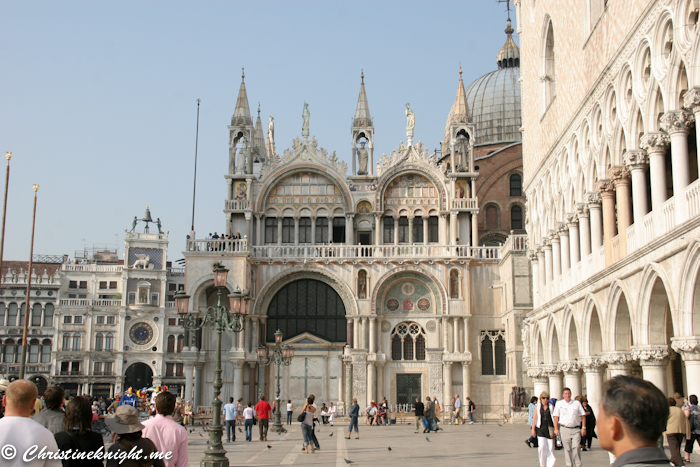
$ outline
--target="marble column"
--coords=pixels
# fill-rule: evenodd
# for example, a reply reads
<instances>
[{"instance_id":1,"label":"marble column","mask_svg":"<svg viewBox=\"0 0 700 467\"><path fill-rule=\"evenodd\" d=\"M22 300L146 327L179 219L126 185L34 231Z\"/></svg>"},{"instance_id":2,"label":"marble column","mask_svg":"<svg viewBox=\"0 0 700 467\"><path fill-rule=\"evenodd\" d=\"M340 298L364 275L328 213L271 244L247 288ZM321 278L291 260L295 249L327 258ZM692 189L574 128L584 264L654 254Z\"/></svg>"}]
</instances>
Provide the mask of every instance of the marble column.
<instances>
[{"instance_id":1,"label":"marble column","mask_svg":"<svg viewBox=\"0 0 700 467\"><path fill-rule=\"evenodd\" d=\"M237 401L239 398L244 397L243 392L243 373L242 369L244 361L241 359L232 359L233 371L233 393L234 401Z\"/></svg>"},{"instance_id":2,"label":"marble column","mask_svg":"<svg viewBox=\"0 0 700 467\"><path fill-rule=\"evenodd\" d=\"M445 351L449 352L449 335L448 318L446 317L442 317L443 344L442 346L445 350Z\"/></svg>"},{"instance_id":3,"label":"marble column","mask_svg":"<svg viewBox=\"0 0 700 467\"><path fill-rule=\"evenodd\" d=\"M574 362L562 362L560 366L564 375L564 386L570 388L572 395L572 399L579 395L583 396L582 392L581 377L580 366Z\"/></svg>"},{"instance_id":4,"label":"marble column","mask_svg":"<svg viewBox=\"0 0 700 467\"><path fill-rule=\"evenodd\" d=\"M587 204L590 216L590 228L591 252L597 252L603 244L603 217L601 205L602 205L602 199L599 193L588 193L586 196Z\"/></svg>"},{"instance_id":5,"label":"marble column","mask_svg":"<svg viewBox=\"0 0 700 467\"><path fill-rule=\"evenodd\" d=\"M634 349L632 354L634 359L638 360L643 372L643 378L656 386L665 394L667 391L668 382L667 381L667 369L669 358L669 349L667 345L661 346L646 346Z\"/></svg>"},{"instance_id":6,"label":"marble column","mask_svg":"<svg viewBox=\"0 0 700 467\"><path fill-rule=\"evenodd\" d=\"M610 378L620 375L630 375L631 363L633 360L631 353L623 351L617 351L613 352L607 353L602 356L603 363L606 363Z\"/></svg>"},{"instance_id":7,"label":"marble column","mask_svg":"<svg viewBox=\"0 0 700 467\"><path fill-rule=\"evenodd\" d=\"M681 355L685 369L686 389L686 394L697 393L700 383L700 337L696 336L672 338L672 348Z\"/></svg>"},{"instance_id":8,"label":"marble column","mask_svg":"<svg viewBox=\"0 0 700 467\"><path fill-rule=\"evenodd\" d=\"M464 333L462 343L462 351L464 352L468 352L469 350L469 317L463 317L462 319L463 323L463 327Z\"/></svg>"},{"instance_id":9,"label":"marble column","mask_svg":"<svg viewBox=\"0 0 700 467\"><path fill-rule=\"evenodd\" d=\"M345 365L345 378L344 376L345 384L345 398L346 416L352 404L352 400L353 396L352 391L352 377L353 373L352 368L351 358L348 356L343 358Z\"/></svg>"},{"instance_id":10,"label":"marble column","mask_svg":"<svg viewBox=\"0 0 700 467\"><path fill-rule=\"evenodd\" d=\"M546 289L546 263L544 250L542 245L538 245L537 248L536 253L538 261L538 265L539 273L538 271L539 281L539 291L542 298L544 298Z\"/></svg>"},{"instance_id":11,"label":"marble column","mask_svg":"<svg viewBox=\"0 0 700 467\"><path fill-rule=\"evenodd\" d=\"M355 317L354 319L353 317L353 348L356 349L361 348L362 342L361 344L360 333L361 329L360 324L360 319L359 317Z\"/></svg>"},{"instance_id":12,"label":"marble column","mask_svg":"<svg viewBox=\"0 0 700 467\"><path fill-rule=\"evenodd\" d=\"M581 258L581 248L579 230L579 222L575 213L568 213L566 216L566 226L568 230L569 236L570 265L573 269L577 263L578 264Z\"/></svg>"},{"instance_id":13,"label":"marble column","mask_svg":"<svg viewBox=\"0 0 700 467\"><path fill-rule=\"evenodd\" d=\"M612 244L612 239L617 235L617 231L615 211L615 193L613 183L609 180L599 180L596 184L596 188L600 194L602 199L603 215L603 235L605 248L606 266L613 263L614 255Z\"/></svg>"},{"instance_id":14,"label":"marble column","mask_svg":"<svg viewBox=\"0 0 700 467\"><path fill-rule=\"evenodd\" d=\"M478 212L471 213L471 247L479 247L478 241L479 243L478 230L478 217L477 219Z\"/></svg>"},{"instance_id":15,"label":"marble column","mask_svg":"<svg viewBox=\"0 0 700 467\"><path fill-rule=\"evenodd\" d=\"M345 239L345 245L354 245L354 228L353 230L354 214L346 214L345 216L346 222L345 226L346 230Z\"/></svg>"},{"instance_id":16,"label":"marble column","mask_svg":"<svg viewBox=\"0 0 700 467\"><path fill-rule=\"evenodd\" d=\"M638 239L643 233L643 220L649 211L649 207L647 201L647 191L646 170L648 166L648 159L645 150L630 150L625 153L623 160L625 165L631 174L633 209L633 219L635 226L635 235Z\"/></svg>"},{"instance_id":17,"label":"marble column","mask_svg":"<svg viewBox=\"0 0 700 467\"><path fill-rule=\"evenodd\" d=\"M197 362L194 367L193 395L192 396L193 405L196 406L202 405L202 396L200 390L202 379L202 373L203 363Z\"/></svg>"},{"instance_id":18,"label":"marble column","mask_svg":"<svg viewBox=\"0 0 700 467\"><path fill-rule=\"evenodd\" d=\"M375 245L381 245L382 243L383 228L382 221L382 214L380 213L374 213L375 221Z\"/></svg>"},{"instance_id":19,"label":"marble column","mask_svg":"<svg viewBox=\"0 0 700 467\"><path fill-rule=\"evenodd\" d=\"M293 217L294 221L294 238L293 242L295 246L299 244L299 226L300 216L295 216Z\"/></svg>"},{"instance_id":20,"label":"marble column","mask_svg":"<svg viewBox=\"0 0 700 467\"><path fill-rule=\"evenodd\" d=\"M549 380L546 372L540 367L532 367L528 369L528 376L532 379L534 387L534 393L538 398L542 392L546 392L550 394L551 398L551 393L549 389Z\"/></svg>"},{"instance_id":21,"label":"marble column","mask_svg":"<svg viewBox=\"0 0 700 467\"><path fill-rule=\"evenodd\" d=\"M376 376L377 384L376 382L377 392L377 400L387 396L384 389L384 362L377 361L375 362L376 372Z\"/></svg>"},{"instance_id":22,"label":"marble column","mask_svg":"<svg viewBox=\"0 0 700 467\"><path fill-rule=\"evenodd\" d=\"M439 245L448 245L447 234L447 213L439 213L438 225Z\"/></svg>"},{"instance_id":23,"label":"marble column","mask_svg":"<svg viewBox=\"0 0 700 467\"><path fill-rule=\"evenodd\" d=\"M333 226L334 218L335 217L331 216L327 218L328 226L328 233L327 244L332 244L333 242Z\"/></svg>"},{"instance_id":24,"label":"marble column","mask_svg":"<svg viewBox=\"0 0 700 467\"><path fill-rule=\"evenodd\" d=\"M368 317L364 317L363 319L362 317L362 348L368 350L369 348L369 340L370 336L369 327L369 319Z\"/></svg>"},{"instance_id":25,"label":"marble column","mask_svg":"<svg viewBox=\"0 0 700 467\"><path fill-rule=\"evenodd\" d=\"M311 225L311 237L310 241L311 245L315 245L316 244L315 240L316 236L316 221L317 217L316 216L312 216L310 217Z\"/></svg>"},{"instance_id":26,"label":"marble column","mask_svg":"<svg viewBox=\"0 0 700 467\"><path fill-rule=\"evenodd\" d=\"M263 238L263 234L262 219L264 215L262 214L255 214L256 222L256 227L255 244L258 245L262 245Z\"/></svg>"},{"instance_id":27,"label":"marble column","mask_svg":"<svg viewBox=\"0 0 700 467\"><path fill-rule=\"evenodd\" d=\"M450 212L450 236L449 245L456 245L456 240L459 236L458 229L458 222L457 218L458 212Z\"/></svg>"},{"instance_id":28,"label":"marble column","mask_svg":"<svg viewBox=\"0 0 700 467\"><path fill-rule=\"evenodd\" d=\"M569 270L571 267L570 246L569 237L569 230L563 222L558 225L558 232L560 240L561 260L561 266L562 274Z\"/></svg>"},{"instance_id":29,"label":"marble column","mask_svg":"<svg viewBox=\"0 0 700 467\"><path fill-rule=\"evenodd\" d=\"M185 376L185 401L192 401L193 395L193 376L194 362L184 362Z\"/></svg>"},{"instance_id":30,"label":"marble column","mask_svg":"<svg viewBox=\"0 0 700 467\"><path fill-rule=\"evenodd\" d=\"M661 214L661 207L667 198L666 168L665 163L665 155L670 144L670 138L668 134L660 132L651 132L643 135L640 140L640 147L647 152L649 161L651 194L652 210Z\"/></svg>"},{"instance_id":31,"label":"marble column","mask_svg":"<svg viewBox=\"0 0 700 467\"><path fill-rule=\"evenodd\" d=\"M540 282L539 273L539 263L536 250L528 250L528 257L531 263L532 277L532 287L533 297L535 308L539 303L539 291L540 287L539 280Z\"/></svg>"},{"instance_id":32,"label":"marble column","mask_svg":"<svg viewBox=\"0 0 700 467\"><path fill-rule=\"evenodd\" d=\"M408 244L413 246L414 242L413 225L414 220L414 216L408 216L408 230L409 228L408 237Z\"/></svg>"},{"instance_id":33,"label":"marble column","mask_svg":"<svg viewBox=\"0 0 700 467\"><path fill-rule=\"evenodd\" d=\"M282 231L283 217L277 217L277 243L278 245L282 245Z\"/></svg>"},{"instance_id":34,"label":"marble column","mask_svg":"<svg viewBox=\"0 0 700 467\"><path fill-rule=\"evenodd\" d=\"M430 217L426 215L425 214L422 218L423 224L423 243L424 245L428 245L429 241L429 227L428 229L429 223L429 219Z\"/></svg>"},{"instance_id":35,"label":"marble column","mask_svg":"<svg viewBox=\"0 0 700 467\"><path fill-rule=\"evenodd\" d=\"M354 346L353 337L354 332L353 331L353 323L352 319L347 319L347 321L346 344L351 348L355 347Z\"/></svg>"},{"instance_id":36,"label":"marble column","mask_svg":"<svg viewBox=\"0 0 700 467\"><path fill-rule=\"evenodd\" d=\"M563 375L560 369L556 365L552 365L548 370L549 388L550 396L555 398L560 399L562 394L563 388Z\"/></svg>"},{"instance_id":37,"label":"marble column","mask_svg":"<svg viewBox=\"0 0 700 467\"><path fill-rule=\"evenodd\" d=\"M456 317L452 319L453 342L453 352L457 353L461 351L460 349L459 328L459 323L460 319Z\"/></svg>"},{"instance_id":38,"label":"marble column","mask_svg":"<svg viewBox=\"0 0 700 467\"><path fill-rule=\"evenodd\" d=\"M377 323L375 317L371 317L369 320L369 353L376 353L377 333Z\"/></svg>"},{"instance_id":39,"label":"marble column","mask_svg":"<svg viewBox=\"0 0 700 467\"><path fill-rule=\"evenodd\" d=\"M579 224L580 254L581 261L582 260L590 255L591 251L591 238L590 215L588 205L584 203L580 203L575 205L576 211L576 216L578 219Z\"/></svg>"},{"instance_id":40,"label":"marble column","mask_svg":"<svg viewBox=\"0 0 700 467\"><path fill-rule=\"evenodd\" d=\"M547 285L551 285L553 278L553 270L552 247L551 242L549 238L543 238L543 246L545 262L546 282Z\"/></svg>"},{"instance_id":41,"label":"marble column","mask_svg":"<svg viewBox=\"0 0 700 467\"><path fill-rule=\"evenodd\" d=\"M464 401L467 397L471 397L471 389L470 370L469 372L471 362L467 361L462 363L462 382L463 380L462 389L462 398Z\"/></svg>"},{"instance_id":42,"label":"marble column","mask_svg":"<svg viewBox=\"0 0 700 467\"><path fill-rule=\"evenodd\" d=\"M612 166L609 171L609 175L615 187L616 201L616 208L620 250L617 257L621 258L627 254L627 228L632 225L631 190L631 183L629 170L624 166Z\"/></svg>"},{"instance_id":43,"label":"marble column","mask_svg":"<svg viewBox=\"0 0 700 467\"><path fill-rule=\"evenodd\" d=\"M452 366L453 362L443 362L443 376L444 386L443 401L447 401L451 399L453 393L452 370Z\"/></svg>"},{"instance_id":44,"label":"marble column","mask_svg":"<svg viewBox=\"0 0 700 467\"><path fill-rule=\"evenodd\" d=\"M398 245L399 243L399 218L398 214L393 216L394 224L394 245Z\"/></svg>"},{"instance_id":45,"label":"marble column","mask_svg":"<svg viewBox=\"0 0 700 467\"><path fill-rule=\"evenodd\" d=\"M685 198L685 189L690 183L689 157L688 152L687 138L690 130L695 120L694 114L684 109L666 112L661 118L661 127L670 135L671 145L672 169L672 175L675 204L674 208L676 225L682 223L687 217Z\"/></svg>"},{"instance_id":46,"label":"marble column","mask_svg":"<svg viewBox=\"0 0 700 467\"><path fill-rule=\"evenodd\" d=\"M581 365L585 376L586 384L586 396L589 402L592 407L598 407L600 402L602 401L603 372L602 363L600 359L596 357L587 357L578 359Z\"/></svg>"}]
</instances>

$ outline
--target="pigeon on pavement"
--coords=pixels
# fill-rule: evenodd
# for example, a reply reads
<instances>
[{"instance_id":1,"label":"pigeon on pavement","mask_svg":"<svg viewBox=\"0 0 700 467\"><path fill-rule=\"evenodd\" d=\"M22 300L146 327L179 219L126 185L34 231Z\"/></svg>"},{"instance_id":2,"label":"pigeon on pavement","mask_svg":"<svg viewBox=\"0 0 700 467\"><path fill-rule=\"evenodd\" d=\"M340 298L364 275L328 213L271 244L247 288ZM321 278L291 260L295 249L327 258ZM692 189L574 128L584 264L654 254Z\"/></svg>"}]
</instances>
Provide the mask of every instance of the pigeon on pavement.
<instances>
[{"instance_id":1,"label":"pigeon on pavement","mask_svg":"<svg viewBox=\"0 0 700 467\"><path fill-rule=\"evenodd\" d=\"M271 445L267 445L267 448L270 449L273 447Z\"/></svg>"},{"instance_id":2,"label":"pigeon on pavement","mask_svg":"<svg viewBox=\"0 0 700 467\"><path fill-rule=\"evenodd\" d=\"M430 440L427 436L426 439L426 441L430 442Z\"/></svg>"},{"instance_id":3,"label":"pigeon on pavement","mask_svg":"<svg viewBox=\"0 0 700 467\"><path fill-rule=\"evenodd\" d=\"M329 436L332 437L334 433L332 431Z\"/></svg>"},{"instance_id":4,"label":"pigeon on pavement","mask_svg":"<svg viewBox=\"0 0 700 467\"><path fill-rule=\"evenodd\" d=\"M344 458L344 462L345 460L346 464L351 464L355 462L348 459Z\"/></svg>"},{"instance_id":5,"label":"pigeon on pavement","mask_svg":"<svg viewBox=\"0 0 700 467\"><path fill-rule=\"evenodd\" d=\"M392 451L392 449L389 445L388 450L391 451Z\"/></svg>"}]
</instances>

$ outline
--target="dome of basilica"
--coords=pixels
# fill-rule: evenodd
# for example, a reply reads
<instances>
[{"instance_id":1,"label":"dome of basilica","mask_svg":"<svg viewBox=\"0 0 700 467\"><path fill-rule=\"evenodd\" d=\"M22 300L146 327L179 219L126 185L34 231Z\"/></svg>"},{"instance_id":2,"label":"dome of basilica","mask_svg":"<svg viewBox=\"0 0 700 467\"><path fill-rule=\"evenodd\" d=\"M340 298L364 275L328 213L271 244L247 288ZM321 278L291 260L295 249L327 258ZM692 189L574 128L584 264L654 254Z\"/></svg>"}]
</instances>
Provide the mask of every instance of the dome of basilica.
<instances>
[{"instance_id":1,"label":"dome of basilica","mask_svg":"<svg viewBox=\"0 0 700 467\"><path fill-rule=\"evenodd\" d=\"M507 35L506 43L499 52L497 59L499 69L483 75L467 86L466 91L467 102L470 113L471 121L476 127L475 145L479 145L518 141L523 140L520 132L521 124L521 94L519 81L520 76L519 49L512 39L513 30L508 19L508 26L505 31Z\"/></svg>"}]
</instances>

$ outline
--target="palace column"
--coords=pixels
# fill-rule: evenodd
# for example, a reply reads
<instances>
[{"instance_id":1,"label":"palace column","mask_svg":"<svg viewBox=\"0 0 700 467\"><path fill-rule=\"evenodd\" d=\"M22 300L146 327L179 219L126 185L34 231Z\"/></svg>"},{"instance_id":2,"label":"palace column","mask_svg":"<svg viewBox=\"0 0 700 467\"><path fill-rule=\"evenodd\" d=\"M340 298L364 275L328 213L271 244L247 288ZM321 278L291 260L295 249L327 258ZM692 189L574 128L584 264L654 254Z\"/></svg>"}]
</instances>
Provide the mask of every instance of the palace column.
<instances>
[{"instance_id":1,"label":"palace column","mask_svg":"<svg viewBox=\"0 0 700 467\"><path fill-rule=\"evenodd\" d=\"M582 260L591 254L591 228L589 208L586 203L580 203L575 205L576 213L576 217L578 218L579 226L578 230L580 242L580 259Z\"/></svg>"},{"instance_id":2,"label":"palace column","mask_svg":"<svg viewBox=\"0 0 700 467\"><path fill-rule=\"evenodd\" d=\"M414 244L414 240L413 227L414 216L408 216L408 229L409 229L408 242L409 246Z\"/></svg>"},{"instance_id":3,"label":"palace column","mask_svg":"<svg viewBox=\"0 0 700 467\"><path fill-rule=\"evenodd\" d=\"M445 351L449 352L449 337L448 318L444 316L443 316L441 321L442 321L443 342L443 346L442 347L446 350Z\"/></svg>"},{"instance_id":4,"label":"palace column","mask_svg":"<svg viewBox=\"0 0 700 467\"><path fill-rule=\"evenodd\" d=\"M582 367L586 381L586 396L589 402L592 407L597 407L602 400L603 372L602 363L599 357L585 357L583 358L579 358L579 363Z\"/></svg>"},{"instance_id":5,"label":"palace column","mask_svg":"<svg viewBox=\"0 0 700 467\"><path fill-rule=\"evenodd\" d=\"M633 218L635 227L635 236L639 239L643 239L643 220L649 210L647 199L647 193L646 170L648 166L648 159L644 150L629 150L624 155L623 160L627 168L631 173L633 209Z\"/></svg>"},{"instance_id":6,"label":"palace column","mask_svg":"<svg viewBox=\"0 0 700 467\"><path fill-rule=\"evenodd\" d=\"M446 404L445 400L446 401L450 399L453 392L452 391L453 382L452 381L452 366L453 362L445 361L443 364L443 378L444 384L443 403Z\"/></svg>"},{"instance_id":7,"label":"palace column","mask_svg":"<svg viewBox=\"0 0 700 467\"><path fill-rule=\"evenodd\" d=\"M256 227L255 244L258 245L262 245L263 234L262 219L264 215L262 214L255 214L256 222Z\"/></svg>"},{"instance_id":8,"label":"palace column","mask_svg":"<svg viewBox=\"0 0 700 467\"><path fill-rule=\"evenodd\" d=\"M463 380L462 389L462 399L465 400L466 398L471 396L471 391L470 372L469 370L471 361L462 362L462 382Z\"/></svg>"},{"instance_id":9,"label":"palace column","mask_svg":"<svg viewBox=\"0 0 700 467\"><path fill-rule=\"evenodd\" d=\"M569 270L571 267L570 249L569 234L569 230L563 222L558 225L558 232L560 240L561 258L561 270L562 274Z\"/></svg>"},{"instance_id":10,"label":"palace column","mask_svg":"<svg viewBox=\"0 0 700 467\"><path fill-rule=\"evenodd\" d=\"M294 221L294 242L293 240L294 245L298 245L299 243L299 226L300 216L295 216L293 217Z\"/></svg>"},{"instance_id":11,"label":"palace column","mask_svg":"<svg viewBox=\"0 0 700 467\"><path fill-rule=\"evenodd\" d=\"M234 401L237 401L238 399L243 397L243 373L242 368L244 361L241 357L236 359L230 359L233 366L233 393Z\"/></svg>"},{"instance_id":12,"label":"palace column","mask_svg":"<svg viewBox=\"0 0 700 467\"><path fill-rule=\"evenodd\" d=\"M196 362L194 366L194 375L193 390L192 399L194 407L201 405L200 383L202 380L202 372L203 362Z\"/></svg>"},{"instance_id":13,"label":"palace column","mask_svg":"<svg viewBox=\"0 0 700 467\"><path fill-rule=\"evenodd\" d=\"M615 192L613 183L609 180L599 180L596 184L596 188L600 194L602 199L603 215L603 234L605 249L606 266L612 264L614 258L612 244L612 239L617 235L617 231L615 209Z\"/></svg>"},{"instance_id":14,"label":"palace column","mask_svg":"<svg viewBox=\"0 0 700 467\"><path fill-rule=\"evenodd\" d=\"M282 244L282 231L283 217L277 217L277 243L280 247Z\"/></svg>"},{"instance_id":15,"label":"palace column","mask_svg":"<svg viewBox=\"0 0 700 467\"><path fill-rule=\"evenodd\" d=\"M369 335L370 333L369 342L369 353L376 353L377 349L376 350L377 344L376 346L377 340L377 323L375 317L371 317L369 320Z\"/></svg>"},{"instance_id":16,"label":"palace column","mask_svg":"<svg viewBox=\"0 0 700 467\"><path fill-rule=\"evenodd\" d=\"M605 353L602 357L603 362L607 364L607 369L609 370L611 378L620 375L630 375L632 357L630 353L621 351Z\"/></svg>"},{"instance_id":17,"label":"palace column","mask_svg":"<svg viewBox=\"0 0 700 467\"><path fill-rule=\"evenodd\" d=\"M652 210L660 215L662 206L667 198L666 169L665 164L665 155L671 140L668 134L660 132L650 132L643 135L640 140L640 147L647 152L649 162Z\"/></svg>"},{"instance_id":18,"label":"palace column","mask_svg":"<svg viewBox=\"0 0 700 467\"><path fill-rule=\"evenodd\" d=\"M597 252L603 244L603 216L601 207L602 201L600 194L596 192L597 193L589 193L586 195L588 207L590 215L590 226L591 248L591 252Z\"/></svg>"},{"instance_id":19,"label":"palace column","mask_svg":"<svg viewBox=\"0 0 700 467\"><path fill-rule=\"evenodd\" d=\"M192 401L193 387L193 376L194 362L186 361L184 364L186 382L185 383L185 401Z\"/></svg>"},{"instance_id":20,"label":"palace column","mask_svg":"<svg viewBox=\"0 0 700 467\"><path fill-rule=\"evenodd\" d=\"M376 368L376 381L377 381L376 385L377 389L377 399L385 397L384 382L384 361L378 361L374 363Z\"/></svg>"},{"instance_id":21,"label":"palace column","mask_svg":"<svg viewBox=\"0 0 700 467\"><path fill-rule=\"evenodd\" d=\"M539 398L540 394L543 392L551 393L549 389L549 380L547 374L542 367L532 367L528 369L528 376L532 379L534 386L534 394Z\"/></svg>"},{"instance_id":22,"label":"palace column","mask_svg":"<svg viewBox=\"0 0 700 467\"><path fill-rule=\"evenodd\" d=\"M544 250L543 245L537 245L536 253L538 261L538 267L539 285L538 289L540 292L542 298L544 298L545 293L546 279L546 263Z\"/></svg>"},{"instance_id":23,"label":"palace column","mask_svg":"<svg viewBox=\"0 0 700 467\"><path fill-rule=\"evenodd\" d=\"M478 240L479 242L478 233L478 221L477 214L478 216L478 211L471 214L471 247L478 247Z\"/></svg>"},{"instance_id":24,"label":"palace column","mask_svg":"<svg viewBox=\"0 0 700 467\"><path fill-rule=\"evenodd\" d=\"M548 237L545 237L543 240L544 247L543 245L545 261L546 280L546 284L552 285L553 277L553 267L552 250L552 246Z\"/></svg>"},{"instance_id":25,"label":"palace column","mask_svg":"<svg viewBox=\"0 0 700 467\"><path fill-rule=\"evenodd\" d=\"M459 326L459 324L460 318L456 317L452 319L453 335L453 352L457 353L460 352Z\"/></svg>"},{"instance_id":26,"label":"palace column","mask_svg":"<svg viewBox=\"0 0 700 467\"><path fill-rule=\"evenodd\" d=\"M383 230L382 221L382 213L375 213L377 212L373 213L373 214L375 218L375 245L381 245L382 243L382 234Z\"/></svg>"},{"instance_id":27,"label":"palace column","mask_svg":"<svg viewBox=\"0 0 700 467\"><path fill-rule=\"evenodd\" d=\"M424 242L423 240L424 245L428 245L429 241L429 231L428 227L429 221L429 217L428 215L424 215L423 217L422 215L423 225L423 236Z\"/></svg>"},{"instance_id":28,"label":"palace column","mask_svg":"<svg viewBox=\"0 0 700 467\"><path fill-rule=\"evenodd\" d=\"M450 237L449 244L452 245L456 244L456 239L458 236L458 229L457 212L450 212Z\"/></svg>"},{"instance_id":29,"label":"palace column","mask_svg":"<svg viewBox=\"0 0 700 467\"><path fill-rule=\"evenodd\" d=\"M438 221L439 223L439 245L448 245L447 234L447 213L440 213Z\"/></svg>"},{"instance_id":30,"label":"palace column","mask_svg":"<svg viewBox=\"0 0 700 467\"><path fill-rule=\"evenodd\" d=\"M618 225L619 245L620 250L617 257L621 258L627 254L627 229L632 223L632 211L630 203L632 199L630 188L631 183L629 170L624 166L615 166L610 168L609 175L615 187L617 221Z\"/></svg>"},{"instance_id":31,"label":"palace column","mask_svg":"<svg viewBox=\"0 0 700 467\"><path fill-rule=\"evenodd\" d=\"M531 263L532 277L533 298L535 307L539 304L539 291L540 287L539 280L539 264L537 254L535 250L528 250L528 257Z\"/></svg>"},{"instance_id":32,"label":"palace column","mask_svg":"<svg viewBox=\"0 0 700 467\"><path fill-rule=\"evenodd\" d=\"M671 145L672 167L672 175L675 204L674 209L676 226L685 221L687 217L685 197L685 189L690 183L690 173L688 151L687 138L690 130L695 120L694 115L684 109L666 112L661 118L661 127L670 135Z\"/></svg>"},{"instance_id":33,"label":"palace column","mask_svg":"<svg viewBox=\"0 0 700 467\"><path fill-rule=\"evenodd\" d=\"M633 350L633 358L640 361L639 362L643 372L643 378L652 383L664 393L666 393L668 385L666 375L669 358L669 348L666 344L661 346L644 346Z\"/></svg>"},{"instance_id":34,"label":"palace column","mask_svg":"<svg viewBox=\"0 0 700 467\"><path fill-rule=\"evenodd\" d=\"M463 335L462 346L462 351L464 352L468 352L469 350L469 325L468 320L469 322L469 316L467 316L462 318L463 322L464 336Z\"/></svg>"},{"instance_id":35,"label":"palace column","mask_svg":"<svg viewBox=\"0 0 700 467\"><path fill-rule=\"evenodd\" d=\"M328 219L328 234L327 243L332 245L333 241L333 224L334 218L332 215L326 219Z\"/></svg>"},{"instance_id":36,"label":"palace column","mask_svg":"<svg viewBox=\"0 0 700 467\"><path fill-rule=\"evenodd\" d=\"M316 228L316 221L317 217L316 216L312 216L310 217L311 223L311 245L315 245L316 244L315 240Z\"/></svg>"},{"instance_id":37,"label":"palace column","mask_svg":"<svg viewBox=\"0 0 700 467\"><path fill-rule=\"evenodd\" d=\"M685 337L672 338L672 349L681 354L686 372L685 371L686 381L686 388L688 392L696 392L698 387L700 387L700 337L696 336L683 336Z\"/></svg>"},{"instance_id":38,"label":"palace column","mask_svg":"<svg viewBox=\"0 0 700 467\"><path fill-rule=\"evenodd\" d=\"M398 245L399 243L399 216L400 215L396 214L393 216L394 224L394 245Z\"/></svg>"},{"instance_id":39,"label":"palace column","mask_svg":"<svg viewBox=\"0 0 700 467\"><path fill-rule=\"evenodd\" d=\"M546 369L548 374L549 383L549 387L550 397L554 397L560 399L562 394L563 388L563 376L562 372L557 365L548 365Z\"/></svg>"},{"instance_id":40,"label":"palace column","mask_svg":"<svg viewBox=\"0 0 700 467\"><path fill-rule=\"evenodd\" d=\"M568 229L569 237L570 265L572 268L581 260L581 250L579 230L579 222L575 213L568 213L566 216L566 225Z\"/></svg>"},{"instance_id":41,"label":"palace column","mask_svg":"<svg viewBox=\"0 0 700 467\"><path fill-rule=\"evenodd\" d=\"M582 392L580 367L578 363L574 362L563 362L560 366L564 374L564 381L565 387L571 388L572 398L573 398L579 395L583 396Z\"/></svg>"},{"instance_id":42,"label":"palace column","mask_svg":"<svg viewBox=\"0 0 700 467\"><path fill-rule=\"evenodd\" d=\"M353 227L354 215L352 214L345 214L346 221L345 228L346 228L345 243L347 245L354 245L354 231Z\"/></svg>"},{"instance_id":43,"label":"palace column","mask_svg":"<svg viewBox=\"0 0 700 467\"><path fill-rule=\"evenodd\" d=\"M344 378L345 384L345 404L346 416L351 406L353 396L352 391L352 381L353 375L352 366L352 359L350 355L344 355L343 359L345 366L345 374Z\"/></svg>"},{"instance_id":44,"label":"palace column","mask_svg":"<svg viewBox=\"0 0 700 467\"><path fill-rule=\"evenodd\" d=\"M354 338L353 340L354 335L353 328L354 328L352 319L347 319L347 333L346 331L347 339L347 344L350 348L354 348Z\"/></svg>"},{"instance_id":45,"label":"palace column","mask_svg":"<svg viewBox=\"0 0 700 467\"><path fill-rule=\"evenodd\" d=\"M360 335L360 318L358 317L354 317L353 320L353 347L354 349L361 348L362 342L361 344Z\"/></svg>"}]
</instances>

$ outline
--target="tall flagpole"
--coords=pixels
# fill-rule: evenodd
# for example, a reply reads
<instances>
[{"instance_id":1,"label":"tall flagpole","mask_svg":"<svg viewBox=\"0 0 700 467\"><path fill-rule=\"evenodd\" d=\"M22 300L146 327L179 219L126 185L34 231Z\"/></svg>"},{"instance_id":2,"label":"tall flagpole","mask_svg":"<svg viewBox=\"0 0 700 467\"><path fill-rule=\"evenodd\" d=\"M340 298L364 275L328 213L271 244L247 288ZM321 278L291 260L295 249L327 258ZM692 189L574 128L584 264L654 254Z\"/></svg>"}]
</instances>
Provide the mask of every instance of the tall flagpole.
<instances>
[{"instance_id":1,"label":"tall flagpole","mask_svg":"<svg viewBox=\"0 0 700 467\"><path fill-rule=\"evenodd\" d=\"M10 160L13 152L6 152L7 165L6 169L5 188L3 208L2 223L0 235L0 279L2 276L3 257L4 249L5 224L6 222L6 213L8 193L9 182L10 168Z\"/></svg>"},{"instance_id":2,"label":"tall flagpole","mask_svg":"<svg viewBox=\"0 0 700 467\"><path fill-rule=\"evenodd\" d=\"M33 249L34 243L35 223L37 200L37 192L39 188L38 183L32 186L35 193L34 199L32 227L30 248L29 269L27 282L24 319L24 323L20 364L19 379L24 379L25 375L28 331L30 311L29 305L30 301L31 286L33 263Z\"/></svg>"},{"instance_id":3,"label":"tall flagpole","mask_svg":"<svg viewBox=\"0 0 700 467\"><path fill-rule=\"evenodd\" d=\"M191 227L191 231L194 232L195 209L196 189L196 180L197 166L198 144L198 139L199 117L200 105L201 99L197 99L197 113L196 136L195 156L194 169L194 177L193 198L192 221ZM190 239L194 241L194 238Z\"/></svg>"}]
</instances>

